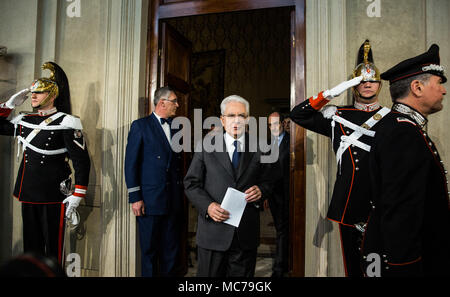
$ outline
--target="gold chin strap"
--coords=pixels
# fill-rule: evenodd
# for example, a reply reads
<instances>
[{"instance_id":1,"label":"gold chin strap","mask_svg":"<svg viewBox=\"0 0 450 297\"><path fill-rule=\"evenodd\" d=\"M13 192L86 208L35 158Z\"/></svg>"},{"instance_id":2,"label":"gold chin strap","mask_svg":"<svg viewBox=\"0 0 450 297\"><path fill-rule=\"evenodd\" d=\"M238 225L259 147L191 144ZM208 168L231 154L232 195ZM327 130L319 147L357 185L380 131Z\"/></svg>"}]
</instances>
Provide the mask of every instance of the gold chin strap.
<instances>
[{"instance_id":1,"label":"gold chin strap","mask_svg":"<svg viewBox=\"0 0 450 297\"><path fill-rule=\"evenodd\" d=\"M41 93L48 92L48 93L47 97L43 100L39 106L40 107L46 106L50 99L54 97L56 98L58 96L59 92L56 82L50 80L45 78L40 78L42 79L38 79L33 82L30 88L30 92L35 93Z\"/></svg>"}]
</instances>

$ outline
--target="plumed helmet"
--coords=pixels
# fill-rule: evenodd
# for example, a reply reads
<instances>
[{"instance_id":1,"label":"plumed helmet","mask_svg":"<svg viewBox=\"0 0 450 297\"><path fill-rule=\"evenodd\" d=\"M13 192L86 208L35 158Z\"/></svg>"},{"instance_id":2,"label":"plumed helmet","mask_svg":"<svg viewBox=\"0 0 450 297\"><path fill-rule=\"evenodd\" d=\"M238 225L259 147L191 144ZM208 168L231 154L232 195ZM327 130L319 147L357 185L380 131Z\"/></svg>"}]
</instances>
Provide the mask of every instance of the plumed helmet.
<instances>
[{"instance_id":1,"label":"plumed helmet","mask_svg":"<svg viewBox=\"0 0 450 297\"><path fill-rule=\"evenodd\" d=\"M375 82L381 82L380 72L374 63L373 58L371 47L369 40L366 40L361 46L359 50L358 57L357 65L353 72L353 78L357 77L361 75L363 76L362 82L368 81Z\"/></svg>"},{"instance_id":2,"label":"plumed helmet","mask_svg":"<svg viewBox=\"0 0 450 297\"><path fill-rule=\"evenodd\" d=\"M60 66L53 62L47 62L42 65L42 70L50 70L50 77L46 78L40 78L35 80L30 87L30 91L33 93L39 93L48 92L48 96L41 102L40 106L45 106L51 98L56 97L54 105L59 111L71 114L70 99L70 94L69 85L67 77L65 73Z\"/></svg>"}]
</instances>

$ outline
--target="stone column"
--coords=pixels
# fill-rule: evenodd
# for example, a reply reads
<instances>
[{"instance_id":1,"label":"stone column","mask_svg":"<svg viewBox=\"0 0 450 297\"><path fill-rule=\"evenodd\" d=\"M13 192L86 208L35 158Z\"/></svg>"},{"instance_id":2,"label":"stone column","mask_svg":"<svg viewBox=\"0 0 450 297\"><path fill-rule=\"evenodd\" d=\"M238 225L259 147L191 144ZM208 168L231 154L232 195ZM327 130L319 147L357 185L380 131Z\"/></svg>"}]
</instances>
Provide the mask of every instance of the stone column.
<instances>
[{"instance_id":1,"label":"stone column","mask_svg":"<svg viewBox=\"0 0 450 297\"><path fill-rule=\"evenodd\" d=\"M147 13L148 1L140 0L122 0L120 1L108 1L107 9L106 50L105 88L103 104L103 143L101 195L102 199L102 239L101 243L100 276L135 276L140 266L137 262L137 244L136 221L129 206L124 178L124 159L128 133L131 122L138 118L138 107L139 95L143 93L142 88L144 80L144 74L145 64L142 58L145 54ZM108 176L109 172L113 176Z\"/></svg>"},{"instance_id":2,"label":"stone column","mask_svg":"<svg viewBox=\"0 0 450 297\"><path fill-rule=\"evenodd\" d=\"M343 266L337 224L333 223L326 219L326 215L334 184L336 171L335 160L330 143L330 139L313 132L307 131L307 173L306 182L307 186L306 193L307 197L306 214L306 276L343 276ZM310 97L347 79L346 66L346 2L342 0L306 0L306 31L306 95ZM331 104L344 104L348 99L343 95Z\"/></svg>"}]
</instances>

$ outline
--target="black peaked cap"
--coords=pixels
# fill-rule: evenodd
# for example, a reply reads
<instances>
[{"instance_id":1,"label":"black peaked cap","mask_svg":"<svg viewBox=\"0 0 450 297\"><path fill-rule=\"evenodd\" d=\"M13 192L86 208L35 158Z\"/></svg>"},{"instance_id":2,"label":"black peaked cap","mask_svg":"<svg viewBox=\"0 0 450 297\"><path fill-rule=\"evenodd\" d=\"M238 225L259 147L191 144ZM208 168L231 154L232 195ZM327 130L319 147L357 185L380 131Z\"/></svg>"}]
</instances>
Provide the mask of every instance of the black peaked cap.
<instances>
[{"instance_id":1,"label":"black peaked cap","mask_svg":"<svg viewBox=\"0 0 450 297\"><path fill-rule=\"evenodd\" d=\"M444 68L440 64L439 50L439 46L435 44L432 44L428 51L422 54L412 58L403 61L399 63L390 69L385 72L381 74L381 78L390 82L390 84L403 79L413 76L425 73L433 74L442 77L442 83L446 83L447 79L445 75Z\"/></svg>"}]
</instances>

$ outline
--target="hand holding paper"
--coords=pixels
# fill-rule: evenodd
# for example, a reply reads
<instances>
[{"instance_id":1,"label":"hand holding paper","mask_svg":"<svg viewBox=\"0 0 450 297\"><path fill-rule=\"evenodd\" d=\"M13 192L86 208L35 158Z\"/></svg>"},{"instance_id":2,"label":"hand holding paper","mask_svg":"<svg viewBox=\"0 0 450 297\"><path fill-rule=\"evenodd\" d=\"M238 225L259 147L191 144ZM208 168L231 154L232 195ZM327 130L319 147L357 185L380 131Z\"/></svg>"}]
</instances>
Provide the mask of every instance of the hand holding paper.
<instances>
[{"instance_id":1,"label":"hand holding paper","mask_svg":"<svg viewBox=\"0 0 450 297\"><path fill-rule=\"evenodd\" d=\"M230 187L229 186L222 202L221 207L229 212L229 218L222 222L238 227L243 213L247 203L246 196L248 196L244 193Z\"/></svg>"},{"instance_id":2,"label":"hand holding paper","mask_svg":"<svg viewBox=\"0 0 450 297\"><path fill-rule=\"evenodd\" d=\"M208 214L213 220L217 222L221 222L227 220L229 217L229 212L221 207L218 203L214 202L210 204L208 208Z\"/></svg>"}]
</instances>

